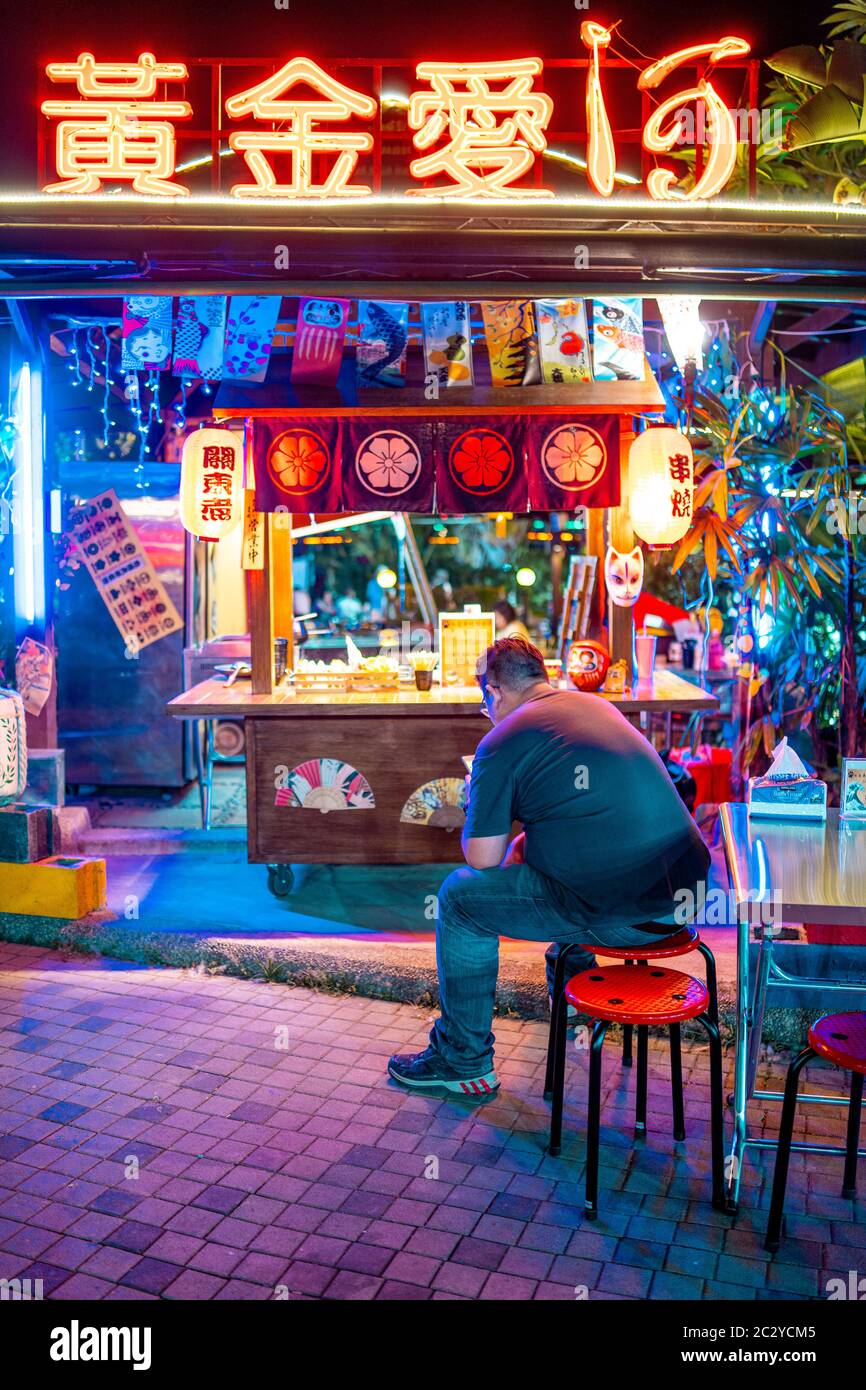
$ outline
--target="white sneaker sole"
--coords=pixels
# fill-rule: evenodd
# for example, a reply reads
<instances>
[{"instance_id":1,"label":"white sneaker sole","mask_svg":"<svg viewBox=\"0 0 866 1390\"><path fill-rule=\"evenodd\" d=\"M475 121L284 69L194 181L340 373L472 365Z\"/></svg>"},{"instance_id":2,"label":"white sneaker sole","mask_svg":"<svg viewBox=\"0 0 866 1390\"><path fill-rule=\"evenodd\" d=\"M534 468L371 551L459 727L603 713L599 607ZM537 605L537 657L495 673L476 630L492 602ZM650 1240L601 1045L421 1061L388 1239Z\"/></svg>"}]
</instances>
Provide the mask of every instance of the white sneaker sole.
<instances>
[{"instance_id":1,"label":"white sneaker sole","mask_svg":"<svg viewBox=\"0 0 866 1390\"><path fill-rule=\"evenodd\" d=\"M418 1081L407 1078L388 1067L389 1075L396 1081L412 1090L421 1091L435 1091L444 1090L452 1094L478 1098L492 1094L498 1089L500 1084L494 1070L478 1077L462 1079L432 1079L428 1081Z\"/></svg>"}]
</instances>

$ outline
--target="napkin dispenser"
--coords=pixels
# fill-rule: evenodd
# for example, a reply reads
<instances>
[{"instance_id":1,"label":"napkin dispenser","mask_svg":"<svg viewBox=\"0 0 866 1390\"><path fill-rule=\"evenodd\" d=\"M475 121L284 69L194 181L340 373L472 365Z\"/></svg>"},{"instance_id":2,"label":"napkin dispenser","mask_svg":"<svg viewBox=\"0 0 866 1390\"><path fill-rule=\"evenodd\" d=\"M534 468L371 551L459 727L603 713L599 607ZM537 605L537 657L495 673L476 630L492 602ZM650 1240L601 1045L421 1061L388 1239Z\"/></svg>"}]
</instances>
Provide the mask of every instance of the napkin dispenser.
<instances>
[{"instance_id":1,"label":"napkin dispenser","mask_svg":"<svg viewBox=\"0 0 866 1390\"><path fill-rule=\"evenodd\" d=\"M763 776L749 778L747 795L748 815L754 817L813 819L825 820L827 812L827 784L811 774L784 737L774 750L771 766Z\"/></svg>"}]
</instances>

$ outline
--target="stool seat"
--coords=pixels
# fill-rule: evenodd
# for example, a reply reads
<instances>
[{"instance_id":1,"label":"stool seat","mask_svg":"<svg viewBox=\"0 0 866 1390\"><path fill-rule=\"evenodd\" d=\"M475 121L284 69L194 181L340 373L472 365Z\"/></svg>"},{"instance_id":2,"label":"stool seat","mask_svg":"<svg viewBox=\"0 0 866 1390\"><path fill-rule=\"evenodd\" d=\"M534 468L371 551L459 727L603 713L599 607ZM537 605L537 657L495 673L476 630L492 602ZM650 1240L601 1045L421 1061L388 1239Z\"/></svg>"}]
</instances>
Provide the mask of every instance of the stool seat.
<instances>
[{"instance_id":1,"label":"stool seat","mask_svg":"<svg viewBox=\"0 0 866 1390\"><path fill-rule=\"evenodd\" d=\"M579 1012L604 1021L646 1026L678 1023L705 1013L709 1004L709 992L702 982L684 973L650 965L624 965L592 969L575 975L565 986L565 997Z\"/></svg>"},{"instance_id":2,"label":"stool seat","mask_svg":"<svg viewBox=\"0 0 866 1390\"><path fill-rule=\"evenodd\" d=\"M611 947L595 944L583 944L581 949L613 959L634 960L644 960L674 957L690 953L700 945L700 937L696 928L689 926L668 937L656 937L652 934L647 934L647 944L628 947ZM650 944L655 940L656 944Z\"/></svg>"},{"instance_id":3,"label":"stool seat","mask_svg":"<svg viewBox=\"0 0 866 1390\"><path fill-rule=\"evenodd\" d=\"M816 1021L811 1027L808 1034L808 1043L816 1054L851 1072L866 1074L866 1013L860 1012L829 1014Z\"/></svg>"}]
</instances>

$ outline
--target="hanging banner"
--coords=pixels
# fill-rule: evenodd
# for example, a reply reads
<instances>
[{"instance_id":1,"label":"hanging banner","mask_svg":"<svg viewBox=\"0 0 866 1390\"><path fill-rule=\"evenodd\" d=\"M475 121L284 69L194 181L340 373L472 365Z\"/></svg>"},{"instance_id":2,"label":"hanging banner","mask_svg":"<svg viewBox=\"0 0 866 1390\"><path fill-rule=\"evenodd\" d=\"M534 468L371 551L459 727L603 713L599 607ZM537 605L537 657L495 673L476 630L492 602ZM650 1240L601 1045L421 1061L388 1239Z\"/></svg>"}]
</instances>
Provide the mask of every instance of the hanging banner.
<instances>
[{"instance_id":1,"label":"hanging banner","mask_svg":"<svg viewBox=\"0 0 866 1390\"><path fill-rule=\"evenodd\" d=\"M570 384L591 382L592 376L588 329L584 301L577 299L542 299L535 302L542 379L545 384Z\"/></svg>"},{"instance_id":2,"label":"hanging banner","mask_svg":"<svg viewBox=\"0 0 866 1390\"><path fill-rule=\"evenodd\" d=\"M197 377L208 381L221 380L223 370L227 298L223 295L183 296L179 297L174 347L174 373L181 377Z\"/></svg>"},{"instance_id":3,"label":"hanging banner","mask_svg":"<svg viewBox=\"0 0 866 1390\"><path fill-rule=\"evenodd\" d=\"M149 560L114 491L109 490L76 508L70 515L69 532L115 624L125 640L126 650L130 655L183 627L181 618L154 572Z\"/></svg>"},{"instance_id":4,"label":"hanging banner","mask_svg":"<svg viewBox=\"0 0 866 1390\"><path fill-rule=\"evenodd\" d=\"M504 301L481 301L481 307L493 387L514 387L539 382L538 342L536 337L533 307L531 300L508 300Z\"/></svg>"},{"instance_id":5,"label":"hanging banner","mask_svg":"<svg viewBox=\"0 0 866 1390\"><path fill-rule=\"evenodd\" d=\"M291 417L291 424L284 419L256 419L253 424L253 448L256 508L262 512L273 512L279 508L291 512L340 512L342 503L341 452L343 430L342 421L321 417Z\"/></svg>"},{"instance_id":6,"label":"hanging banner","mask_svg":"<svg viewBox=\"0 0 866 1390\"><path fill-rule=\"evenodd\" d=\"M527 482L523 459L523 438L526 421L522 416L467 417L449 419L437 425L436 484L437 510L442 513L501 511L520 512L527 509Z\"/></svg>"},{"instance_id":7,"label":"hanging banner","mask_svg":"<svg viewBox=\"0 0 866 1390\"><path fill-rule=\"evenodd\" d=\"M457 386L472 386L473 380L470 317L470 305L465 301L434 303L421 303L421 309L426 385L434 385L441 389Z\"/></svg>"},{"instance_id":8,"label":"hanging banner","mask_svg":"<svg viewBox=\"0 0 866 1390\"><path fill-rule=\"evenodd\" d=\"M227 378L263 382L266 375L274 332L281 304L281 296L232 296L229 303L226 326L223 375Z\"/></svg>"},{"instance_id":9,"label":"hanging banner","mask_svg":"<svg viewBox=\"0 0 866 1390\"><path fill-rule=\"evenodd\" d=\"M124 371L147 370L167 370L171 364L172 334L172 297L168 295L133 295L124 299L122 317L122 343L121 366Z\"/></svg>"},{"instance_id":10,"label":"hanging banner","mask_svg":"<svg viewBox=\"0 0 866 1390\"><path fill-rule=\"evenodd\" d=\"M401 387L405 385L406 357L408 338L408 304L358 300L358 339L356 351L356 378L359 389L379 387Z\"/></svg>"},{"instance_id":11,"label":"hanging banner","mask_svg":"<svg viewBox=\"0 0 866 1390\"><path fill-rule=\"evenodd\" d=\"M391 424L384 421L350 420L345 426L343 472L343 503L346 508L357 511L381 510L431 512L433 505L434 457L434 424L420 417L400 416Z\"/></svg>"},{"instance_id":12,"label":"hanging banner","mask_svg":"<svg viewBox=\"0 0 866 1390\"><path fill-rule=\"evenodd\" d=\"M345 299L330 300L303 298L299 300L295 340L291 369L291 382L296 385L319 385L332 386L336 384L342 360L342 351L348 320L350 301Z\"/></svg>"},{"instance_id":13,"label":"hanging banner","mask_svg":"<svg viewBox=\"0 0 866 1390\"><path fill-rule=\"evenodd\" d=\"M588 416L569 421L567 417L539 416L528 419L525 438L529 502L531 510L574 510L580 506L597 507L617 506L620 501L619 453L619 422L616 416Z\"/></svg>"},{"instance_id":14,"label":"hanging banner","mask_svg":"<svg viewBox=\"0 0 866 1390\"><path fill-rule=\"evenodd\" d=\"M16 675L16 685L27 713L37 717L46 704L51 691L54 677L54 655L51 649L29 637L24 638L16 653L15 671Z\"/></svg>"},{"instance_id":15,"label":"hanging banner","mask_svg":"<svg viewBox=\"0 0 866 1390\"><path fill-rule=\"evenodd\" d=\"M641 298L635 297L612 297L593 300L593 355L594 375L596 380L638 381L644 378L646 369Z\"/></svg>"}]
</instances>

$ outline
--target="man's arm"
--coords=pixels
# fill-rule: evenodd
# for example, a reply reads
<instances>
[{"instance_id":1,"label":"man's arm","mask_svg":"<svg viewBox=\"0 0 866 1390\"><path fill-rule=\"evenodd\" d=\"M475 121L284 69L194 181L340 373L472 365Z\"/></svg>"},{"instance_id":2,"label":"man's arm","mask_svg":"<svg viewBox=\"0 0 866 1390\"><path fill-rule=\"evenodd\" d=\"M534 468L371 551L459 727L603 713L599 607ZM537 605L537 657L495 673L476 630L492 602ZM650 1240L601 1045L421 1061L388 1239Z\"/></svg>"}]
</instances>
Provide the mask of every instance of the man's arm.
<instances>
[{"instance_id":1,"label":"man's arm","mask_svg":"<svg viewBox=\"0 0 866 1390\"><path fill-rule=\"evenodd\" d=\"M471 837L464 835L462 839L462 847L465 859L469 866L477 870L498 867L501 863L510 839L509 833L499 835L480 837Z\"/></svg>"}]
</instances>

